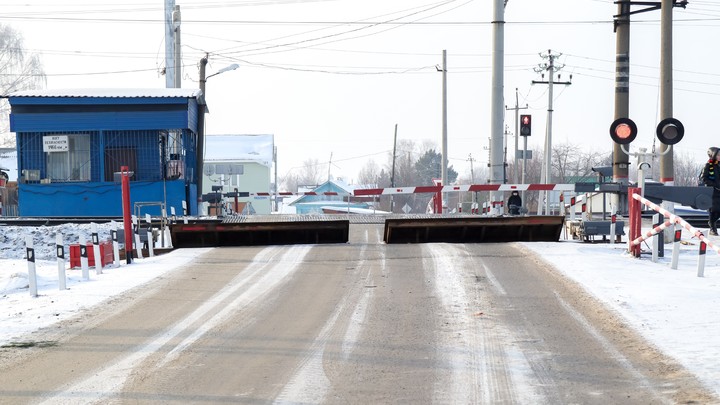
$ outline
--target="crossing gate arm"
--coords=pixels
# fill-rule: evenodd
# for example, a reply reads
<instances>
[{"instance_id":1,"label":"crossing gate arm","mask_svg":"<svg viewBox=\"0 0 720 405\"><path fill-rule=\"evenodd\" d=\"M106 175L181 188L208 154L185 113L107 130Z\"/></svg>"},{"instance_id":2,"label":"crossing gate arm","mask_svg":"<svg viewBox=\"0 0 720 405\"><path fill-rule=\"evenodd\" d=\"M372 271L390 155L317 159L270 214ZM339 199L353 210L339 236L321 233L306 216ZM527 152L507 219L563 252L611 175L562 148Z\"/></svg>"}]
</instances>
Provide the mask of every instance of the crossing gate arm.
<instances>
[{"instance_id":1,"label":"crossing gate arm","mask_svg":"<svg viewBox=\"0 0 720 405\"><path fill-rule=\"evenodd\" d=\"M408 187L382 188L364 189L355 189L353 192L354 196L393 195L403 194L430 193L469 192L496 191L576 191L576 184L483 184L479 185L475 185L428 186Z\"/></svg>"}]
</instances>

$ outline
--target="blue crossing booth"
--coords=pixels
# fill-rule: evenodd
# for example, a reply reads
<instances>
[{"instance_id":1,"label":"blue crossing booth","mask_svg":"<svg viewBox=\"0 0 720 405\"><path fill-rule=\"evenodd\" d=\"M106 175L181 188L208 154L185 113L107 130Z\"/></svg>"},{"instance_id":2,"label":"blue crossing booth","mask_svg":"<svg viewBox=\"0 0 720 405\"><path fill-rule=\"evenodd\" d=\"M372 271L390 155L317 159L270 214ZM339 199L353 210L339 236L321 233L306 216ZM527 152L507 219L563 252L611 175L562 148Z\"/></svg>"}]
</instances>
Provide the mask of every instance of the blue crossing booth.
<instances>
[{"instance_id":1,"label":"blue crossing booth","mask_svg":"<svg viewBox=\"0 0 720 405\"><path fill-rule=\"evenodd\" d=\"M19 216L31 217L76 216L83 217L122 217L120 170L126 165L132 174L130 181L131 206L144 206L143 214L160 215L161 206L165 206L169 215L173 206L177 214L182 214L184 201L190 215L197 215L197 159L200 109L198 102L201 92L194 89L79 89L75 90L37 90L12 93L8 97L11 108L9 129L16 134L19 179L18 184Z\"/></svg>"}]
</instances>

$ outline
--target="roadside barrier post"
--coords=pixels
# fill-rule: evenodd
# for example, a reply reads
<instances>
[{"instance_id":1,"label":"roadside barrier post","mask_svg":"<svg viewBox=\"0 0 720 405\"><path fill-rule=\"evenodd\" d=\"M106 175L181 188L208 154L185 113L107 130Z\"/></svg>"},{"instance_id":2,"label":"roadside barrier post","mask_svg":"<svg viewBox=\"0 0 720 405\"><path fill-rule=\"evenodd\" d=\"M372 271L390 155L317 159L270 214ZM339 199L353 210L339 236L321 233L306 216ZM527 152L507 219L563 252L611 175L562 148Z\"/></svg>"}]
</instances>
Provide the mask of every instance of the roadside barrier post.
<instances>
[{"instance_id":1,"label":"roadside barrier post","mask_svg":"<svg viewBox=\"0 0 720 405\"><path fill-rule=\"evenodd\" d=\"M671 265L671 269L677 269L678 267L679 256L680 248L680 243L682 231L681 229L678 229L678 225L675 223L674 238L673 249Z\"/></svg>"},{"instance_id":2,"label":"roadside barrier post","mask_svg":"<svg viewBox=\"0 0 720 405\"><path fill-rule=\"evenodd\" d=\"M80 246L81 265L82 275L84 280L89 280L90 278L89 274L88 261L88 255L87 248L86 244L87 242L85 237L81 235L79 238Z\"/></svg>"},{"instance_id":3,"label":"roadside barrier post","mask_svg":"<svg viewBox=\"0 0 720 405\"><path fill-rule=\"evenodd\" d=\"M611 245L615 244L616 234L616 213L614 207L611 206L611 214L610 235L610 241L609 241Z\"/></svg>"},{"instance_id":4,"label":"roadside barrier post","mask_svg":"<svg viewBox=\"0 0 720 405\"><path fill-rule=\"evenodd\" d=\"M124 238L124 246L127 264L132 264L133 252L132 225L131 220L130 192L129 179L130 177L129 166L121 166L121 176L122 184L121 182L122 200L123 216Z\"/></svg>"},{"instance_id":5,"label":"roadside barrier post","mask_svg":"<svg viewBox=\"0 0 720 405\"><path fill-rule=\"evenodd\" d=\"M154 243L153 238L153 231L152 227L151 216L148 214L146 214L145 218L147 225L147 240L149 257L153 257L154 255L153 247Z\"/></svg>"},{"instance_id":6,"label":"roadside barrier post","mask_svg":"<svg viewBox=\"0 0 720 405\"><path fill-rule=\"evenodd\" d=\"M185 200L182 201L183 215L183 220L184 224L188 224L188 223L187 214L188 216L187 209L187 204ZM199 209L198 210L199 212Z\"/></svg>"},{"instance_id":7,"label":"roadside barrier post","mask_svg":"<svg viewBox=\"0 0 720 405\"><path fill-rule=\"evenodd\" d=\"M133 214L132 219L134 230L134 237L136 253L138 259L142 259L143 258L142 253L142 246L140 242L139 229L139 223L138 218L134 215Z\"/></svg>"},{"instance_id":8,"label":"roadside barrier post","mask_svg":"<svg viewBox=\"0 0 720 405\"><path fill-rule=\"evenodd\" d=\"M61 233L56 233L56 253L57 257L58 277L59 290L63 290L67 289L66 284L65 259L63 237Z\"/></svg>"},{"instance_id":9,"label":"roadside barrier post","mask_svg":"<svg viewBox=\"0 0 720 405\"><path fill-rule=\"evenodd\" d=\"M707 244L703 241L700 242L698 261L697 268L697 277L704 277L704 271L706 254L706 250Z\"/></svg>"},{"instance_id":10,"label":"roadside barrier post","mask_svg":"<svg viewBox=\"0 0 720 405\"><path fill-rule=\"evenodd\" d=\"M28 264L28 272L29 292L32 297L37 297L37 280L35 262L35 255L33 241L32 236L28 235L26 238L26 256Z\"/></svg>"},{"instance_id":11,"label":"roadside barrier post","mask_svg":"<svg viewBox=\"0 0 720 405\"><path fill-rule=\"evenodd\" d=\"M658 233L653 236L652 247L652 262L657 262L659 255L659 249L660 239L659 235L663 233ZM661 218L661 214L653 214L653 226L658 226Z\"/></svg>"},{"instance_id":12,"label":"roadside barrier post","mask_svg":"<svg viewBox=\"0 0 720 405\"><path fill-rule=\"evenodd\" d=\"M117 229L113 229L112 231L111 229L111 235L113 243L113 255L114 259L113 261L115 266L119 268L119 248L118 233Z\"/></svg>"},{"instance_id":13,"label":"roadside barrier post","mask_svg":"<svg viewBox=\"0 0 720 405\"><path fill-rule=\"evenodd\" d=\"M98 227L96 223L91 223L91 235L95 262L95 266L96 274L98 275L102 274L102 258L100 253L99 238L98 231Z\"/></svg>"},{"instance_id":14,"label":"roadside barrier post","mask_svg":"<svg viewBox=\"0 0 720 405\"><path fill-rule=\"evenodd\" d=\"M635 257L639 258L641 253L641 248L640 244L633 244L633 241L639 237L641 233L641 205L639 201L634 198L629 198L629 226L628 251ZM641 188L629 187L628 190L628 196L632 196L635 194L639 195Z\"/></svg>"}]
</instances>

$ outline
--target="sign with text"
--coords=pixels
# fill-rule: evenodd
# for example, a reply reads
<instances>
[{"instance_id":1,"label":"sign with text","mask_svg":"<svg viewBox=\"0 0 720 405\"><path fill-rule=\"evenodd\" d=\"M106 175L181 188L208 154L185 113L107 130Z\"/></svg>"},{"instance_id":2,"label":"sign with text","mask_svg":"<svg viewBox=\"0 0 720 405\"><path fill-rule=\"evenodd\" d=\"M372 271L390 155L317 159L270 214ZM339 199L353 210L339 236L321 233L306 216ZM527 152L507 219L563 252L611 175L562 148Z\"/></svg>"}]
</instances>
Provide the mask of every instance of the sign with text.
<instances>
[{"instance_id":1,"label":"sign with text","mask_svg":"<svg viewBox=\"0 0 720 405\"><path fill-rule=\"evenodd\" d=\"M52 135L50 136L43 136L43 152L65 152L69 150L69 143L67 135Z\"/></svg>"}]
</instances>

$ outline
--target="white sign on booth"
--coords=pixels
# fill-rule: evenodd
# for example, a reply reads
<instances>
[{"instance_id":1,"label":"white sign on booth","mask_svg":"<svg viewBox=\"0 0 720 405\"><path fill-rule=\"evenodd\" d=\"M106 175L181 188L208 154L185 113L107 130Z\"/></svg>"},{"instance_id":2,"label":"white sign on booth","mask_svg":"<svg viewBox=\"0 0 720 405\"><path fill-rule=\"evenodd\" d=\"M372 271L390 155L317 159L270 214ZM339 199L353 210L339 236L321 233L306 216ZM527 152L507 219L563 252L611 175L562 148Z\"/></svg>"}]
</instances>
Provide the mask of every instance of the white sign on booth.
<instances>
[{"instance_id":1,"label":"white sign on booth","mask_svg":"<svg viewBox=\"0 0 720 405\"><path fill-rule=\"evenodd\" d=\"M52 135L50 136L43 136L43 152L65 152L69 150L69 141L67 135Z\"/></svg>"}]
</instances>

